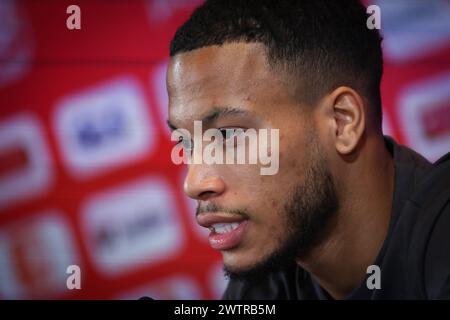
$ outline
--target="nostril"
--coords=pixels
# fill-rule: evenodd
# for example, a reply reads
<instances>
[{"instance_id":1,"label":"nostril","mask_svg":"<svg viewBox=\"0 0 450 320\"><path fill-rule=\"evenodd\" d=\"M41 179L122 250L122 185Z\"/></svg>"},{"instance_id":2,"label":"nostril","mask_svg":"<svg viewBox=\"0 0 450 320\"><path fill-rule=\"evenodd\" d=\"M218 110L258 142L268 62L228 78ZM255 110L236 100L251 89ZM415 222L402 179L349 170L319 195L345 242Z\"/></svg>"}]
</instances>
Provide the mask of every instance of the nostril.
<instances>
[{"instance_id":1,"label":"nostril","mask_svg":"<svg viewBox=\"0 0 450 320\"><path fill-rule=\"evenodd\" d=\"M198 196L199 199L202 200L206 200L212 197L216 194L216 192L210 191L203 191L205 192L201 192Z\"/></svg>"}]
</instances>

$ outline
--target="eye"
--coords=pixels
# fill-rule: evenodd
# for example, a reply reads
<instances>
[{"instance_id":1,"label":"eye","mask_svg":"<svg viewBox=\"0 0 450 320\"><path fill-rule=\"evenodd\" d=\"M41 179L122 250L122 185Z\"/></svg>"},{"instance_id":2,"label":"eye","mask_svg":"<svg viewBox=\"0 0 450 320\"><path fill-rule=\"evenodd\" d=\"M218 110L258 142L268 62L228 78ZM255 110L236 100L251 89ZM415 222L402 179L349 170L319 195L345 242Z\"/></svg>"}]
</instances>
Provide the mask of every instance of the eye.
<instances>
[{"instance_id":1,"label":"eye","mask_svg":"<svg viewBox=\"0 0 450 320\"><path fill-rule=\"evenodd\" d=\"M246 131L242 128L237 128L219 128L219 130L221 133L224 140L224 141L235 138L236 137L245 132Z\"/></svg>"},{"instance_id":2,"label":"eye","mask_svg":"<svg viewBox=\"0 0 450 320\"><path fill-rule=\"evenodd\" d=\"M188 152L192 152L193 146L193 142L192 140L182 136L180 136L176 145L181 145L183 149L187 151Z\"/></svg>"}]
</instances>

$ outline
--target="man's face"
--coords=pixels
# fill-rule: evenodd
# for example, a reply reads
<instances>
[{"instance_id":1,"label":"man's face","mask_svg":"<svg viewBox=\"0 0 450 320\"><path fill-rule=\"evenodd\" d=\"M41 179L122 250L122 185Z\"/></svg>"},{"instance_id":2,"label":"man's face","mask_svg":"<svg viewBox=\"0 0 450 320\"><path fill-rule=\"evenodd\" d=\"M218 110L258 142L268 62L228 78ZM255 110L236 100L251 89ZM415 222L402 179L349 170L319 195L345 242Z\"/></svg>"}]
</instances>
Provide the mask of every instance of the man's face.
<instances>
[{"instance_id":1,"label":"man's face","mask_svg":"<svg viewBox=\"0 0 450 320\"><path fill-rule=\"evenodd\" d=\"M264 49L260 44L234 43L221 46L211 46L180 54L171 59L168 70L167 82L169 95L169 121L175 128L183 128L193 132L194 120L203 120L203 131L212 128L223 129L230 128L279 129L279 172L275 175L261 175L259 164L190 164L184 187L189 197L198 200L197 221L212 230L209 239L211 246L222 253L225 268L232 275L245 275L283 264L287 260L307 254L325 235L337 206L337 201L332 177L328 169L326 157L315 128L313 112L306 107L298 105L289 93L286 83L280 80L267 64Z\"/></svg>"}]
</instances>

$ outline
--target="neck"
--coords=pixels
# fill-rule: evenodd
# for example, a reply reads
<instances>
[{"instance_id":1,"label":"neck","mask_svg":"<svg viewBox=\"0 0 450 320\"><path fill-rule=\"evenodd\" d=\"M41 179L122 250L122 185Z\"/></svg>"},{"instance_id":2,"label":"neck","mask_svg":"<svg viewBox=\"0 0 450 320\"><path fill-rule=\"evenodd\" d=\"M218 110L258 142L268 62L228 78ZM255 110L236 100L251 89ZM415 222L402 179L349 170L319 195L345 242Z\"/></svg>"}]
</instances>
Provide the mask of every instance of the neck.
<instances>
[{"instance_id":1,"label":"neck","mask_svg":"<svg viewBox=\"0 0 450 320\"><path fill-rule=\"evenodd\" d=\"M385 146L383 139L378 139L382 141L371 141L372 147L360 155L360 161L339 169L344 172L345 180L336 182L339 187L338 196L340 200L340 206L335 227L325 241L319 245L306 257L297 260L297 264L310 273L322 287L335 299L343 299L362 283L366 276L367 267L374 263L387 235L391 214L394 178L394 161Z\"/></svg>"}]
</instances>

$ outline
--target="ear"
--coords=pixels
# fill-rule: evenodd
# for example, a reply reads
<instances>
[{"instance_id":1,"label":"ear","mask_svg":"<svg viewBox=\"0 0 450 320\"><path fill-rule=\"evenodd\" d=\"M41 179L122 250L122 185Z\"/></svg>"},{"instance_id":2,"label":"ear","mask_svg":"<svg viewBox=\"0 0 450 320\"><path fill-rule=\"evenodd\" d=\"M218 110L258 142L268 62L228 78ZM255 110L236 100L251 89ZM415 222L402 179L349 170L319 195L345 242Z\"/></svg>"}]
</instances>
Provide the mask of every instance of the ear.
<instances>
[{"instance_id":1,"label":"ear","mask_svg":"<svg viewBox=\"0 0 450 320\"><path fill-rule=\"evenodd\" d=\"M359 143L365 130L365 115L364 102L361 96L354 90L348 87L339 87L331 93L329 98L332 103L332 112L334 119L335 131L334 135L335 143L335 147L339 154L343 155L347 155L353 152Z\"/></svg>"}]
</instances>

